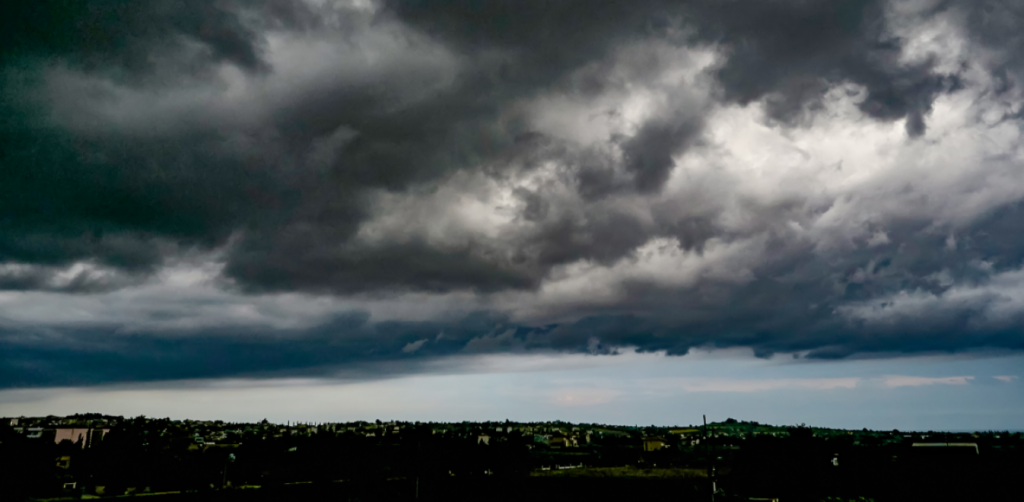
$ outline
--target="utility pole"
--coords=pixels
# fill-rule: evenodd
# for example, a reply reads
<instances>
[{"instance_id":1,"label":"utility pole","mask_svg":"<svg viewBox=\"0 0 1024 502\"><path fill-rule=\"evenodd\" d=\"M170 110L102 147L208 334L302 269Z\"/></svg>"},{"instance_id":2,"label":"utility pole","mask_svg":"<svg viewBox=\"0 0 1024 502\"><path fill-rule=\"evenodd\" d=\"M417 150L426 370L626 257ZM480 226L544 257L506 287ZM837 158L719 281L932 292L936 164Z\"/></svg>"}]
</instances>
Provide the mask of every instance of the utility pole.
<instances>
[{"instance_id":1,"label":"utility pole","mask_svg":"<svg viewBox=\"0 0 1024 502\"><path fill-rule=\"evenodd\" d=\"M222 489L226 489L227 472L229 464L235 460L235 455L230 453L225 461L223 473L222 485Z\"/></svg>"},{"instance_id":2,"label":"utility pole","mask_svg":"<svg viewBox=\"0 0 1024 502\"><path fill-rule=\"evenodd\" d=\"M708 440L708 428L706 419L706 415L703 415L705 448L708 458L707 474L709 481L711 484L711 501L714 502L714 497L716 489L716 484L714 479L712 454L710 444Z\"/></svg>"},{"instance_id":3,"label":"utility pole","mask_svg":"<svg viewBox=\"0 0 1024 502\"><path fill-rule=\"evenodd\" d=\"M415 500L419 500L419 483L422 464L421 439L417 443L417 459L416 466L415 493Z\"/></svg>"}]
</instances>

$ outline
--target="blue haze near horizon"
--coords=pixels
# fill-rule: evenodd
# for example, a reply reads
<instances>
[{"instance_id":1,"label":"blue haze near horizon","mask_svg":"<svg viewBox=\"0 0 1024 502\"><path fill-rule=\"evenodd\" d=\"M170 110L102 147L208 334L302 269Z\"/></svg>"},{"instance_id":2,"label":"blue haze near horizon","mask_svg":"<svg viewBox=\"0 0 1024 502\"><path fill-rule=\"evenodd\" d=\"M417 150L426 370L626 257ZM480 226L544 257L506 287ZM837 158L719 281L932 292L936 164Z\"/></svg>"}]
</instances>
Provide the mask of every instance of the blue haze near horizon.
<instances>
[{"instance_id":1,"label":"blue haze near horizon","mask_svg":"<svg viewBox=\"0 0 1024 502\"><path fill-rule=\"evenodd\" d=\"M697 425L705 413L712 422L730 418L782 425L800 424L846 429L979 431L1024 429L1024 387L1017 376L1024 365L1022 356L922 357L833 362L794 362L781 355L766 361L735 351L726 354L700 353L677 358L648 353L617 356L520 356L473 361L471 366L397 378L361 380L311 379L196 381L75 388L0 390L0 416L94 413L237 421L352 421L356 420L457 421L563 421L628 425Z\"/></svg>"}]
</instances>

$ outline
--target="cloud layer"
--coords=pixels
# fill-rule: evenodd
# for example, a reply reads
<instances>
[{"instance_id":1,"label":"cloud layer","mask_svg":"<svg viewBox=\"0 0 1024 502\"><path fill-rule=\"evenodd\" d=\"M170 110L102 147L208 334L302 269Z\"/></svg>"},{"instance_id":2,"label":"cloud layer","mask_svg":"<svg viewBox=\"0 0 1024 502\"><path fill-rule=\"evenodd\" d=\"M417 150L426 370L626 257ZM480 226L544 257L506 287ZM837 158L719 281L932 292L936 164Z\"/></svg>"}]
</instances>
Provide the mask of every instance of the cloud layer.
<instances>
[{"instance_id":1,"label":"cloud layer","mask_svg":"<svg viewBox=\"0 0 1024 502\"><path fill-rule=\"evenodd\" d=\"M410 372L423 360L469 353L561 351L607 354L634 349L682 354L694 347L751 347L760 357L780 353L823 359L882 354L1021 349L1024 173L1021 140L1024 67L1019 8L1003 1L857 0L518 2L348 1L57 3L3 6L0 46L0 383L6 387L241 375L323 373L387 360Z\"/></svg>"}]
</instances>

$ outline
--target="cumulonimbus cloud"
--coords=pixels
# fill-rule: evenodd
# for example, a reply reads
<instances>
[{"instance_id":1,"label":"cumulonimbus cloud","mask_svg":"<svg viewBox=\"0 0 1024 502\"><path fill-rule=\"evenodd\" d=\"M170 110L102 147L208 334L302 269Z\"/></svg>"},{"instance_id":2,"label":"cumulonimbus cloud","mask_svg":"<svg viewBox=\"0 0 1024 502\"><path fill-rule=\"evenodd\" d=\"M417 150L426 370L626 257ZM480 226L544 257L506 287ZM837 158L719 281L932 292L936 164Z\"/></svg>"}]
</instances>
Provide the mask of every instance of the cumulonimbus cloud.
<instances>
[{"instance_id":1,"label":"cumulonimbus cloud","mask_svg":"<svg viewBox=\"0 0 1024 502\"><path fill-rule=\"evenodd\" d=\"M254 2L114 2L75 8L4 6L0 62L0 260L0 343L18 356L0 365L8 385L45 381L103 381L311 371L368 360L443 357L464 353L553 350L611 354L626 347L681 355L694 347L752 347L760 357L782 352L827 359L861 354L1020 350L1022 235L1021 128L1024 77L1018 7L999 1L904 2L883 0L624 2L317 2L269 0ZM202 348L254 355L210 370ZM189 266L205 277L202 291L172 281ZM49 306L27 310L29 299Z\"/></svg>"}]
</instances>

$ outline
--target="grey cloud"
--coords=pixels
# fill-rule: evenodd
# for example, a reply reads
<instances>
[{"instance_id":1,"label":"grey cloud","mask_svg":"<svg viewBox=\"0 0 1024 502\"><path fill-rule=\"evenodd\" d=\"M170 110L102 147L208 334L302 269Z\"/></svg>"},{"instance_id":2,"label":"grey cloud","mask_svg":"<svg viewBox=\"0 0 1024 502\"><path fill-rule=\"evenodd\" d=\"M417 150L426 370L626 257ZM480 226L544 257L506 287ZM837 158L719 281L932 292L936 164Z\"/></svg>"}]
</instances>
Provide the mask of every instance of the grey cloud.
<instances>
[{"instance_id":1,"label":"grey cloud","mask_svg":"<svg viewBox=\"0 0 1024 502\"><path fill-rule=\"evenodd\" d=\"M237 4L112 3L55 14L57 6L39 8L57 19L77 19L74 29L63 30L46 16L22 23L32 34L5 45L20 66L62 60L108 79L112 68L123 68L143 77L182 70L153 51L170 51L186 58L189 49L165 42L187 38L205 46L207 65L225 61L272 79L276 70L265 61L266 29L301 34L314 40L341 26L351 37L396 25L394 36L422 45L431 37L460 62L455 69L425 70L409 64L363 79L334 74L277 103L263 123L240 125L214 120L201 127L145 138L126 131L98 132L67 131L44 120L47 103L39 98L6 103L13 119L3 133L7 224L0 250L5 261L57 264L92 258L107 264L142 268L159 266L163 258L156 243L165 238L183 247L219 248L233 235L241 236L228 260L227 274L251 290L302 288L334 292L403 288L428 290L534 288L551 266L591 257L606 263L624 256L649 237L675 234L698 245L711 228L706 217L661 229L638 223L618 210L582 220L577 215L548 216L524 242L510 242L518 259L536 262L510 265L505 254L486 253L482 244L451 250L406 243L390 249L355 249L346 245L368 216L362 202L368 189L400 192L436 183L454 171L482 166L500 171L510 151L534 152L575 168L579 191L590 202L632 190L644 195L659 192L674 166L674 159L700 141L706 109L684 95L669 94L667 105L628 137L610 138L606 151L558 147L557 142L522 142L532 132L512 104L546 93L589 96L642 79L659 64L657 58L636 62L625 81L604 62L616 46L661 39L680 46L693 42L679 25L698 25L697 40L727 46L729 57L715 75L729 99L743 103L777 94L794 103L812 100L816 91L787 92L793 82L812 82L820 76L863 83L869 90L863 109L875 118L892 119L908 115L911 132L923 132L923 115L941 88L927 67L903 67L896 62L900 43L882 39L878 6L871 2L838 2L779 2L750 4L631 2L550 6L539 3L464 3L399 2L374 13L353 10L321 11L300 2ZM420 96L402 82L433 82L437 89ZM37 82L9 86L14 96L31 97ZM142 78L142 88L158 94L172 90ZM361 255L389 257L388 266L376 266ZM111 249L107 236L135 243ZM342 129L348 132L342 142L324 143ZM463 259L474 265L469 273L453 265ZM75 41L94 31L102 34L81 45ZM551 206L536 198L528 212ZM622 165L607 150L621 147ZM622 183L621 174L631 177L631 189Z\"/></svg>"},{"instance_id":2,"label":"grey cloud","mask_svg":"<svg viewBox=\"0 0 1024 502\"><path fill-rule=\"evenodd\" d=\"M534 287L543 268L521 272L468 248L456 252L417 245L339 253L334 250L349 240L366 215L360 204L367 189L402 191L415 184L429 184L452 170L490 163L516 144L516 139L529 132L514 120L501 123L505 105L534 93L611 45L597 25L577 41L580 51L567 50L551 61L534 47L495 65L483 55L467 55L470 70L430 97L396 105L390 83L421 76L399 72L354 85L327 81L288 101L271 115L272 122L234 131L209 126L142 139L127 131L107 133L64 131L40 119L47 105L42 99L11 103L10 113L21 118L4 135L8 202L9 226L2 256L13 262L61 264L89 257L113 265L120 261L141 268L158 266L163 261L156 244L161 238L207 249L224 245L233 233L242 235L225 271L234 279L253 290L299 288L340 292L381 287L441 290L454 288L489 289ZM69 58L86 62L87 71L120 65L142 75L155 75L148 53L179 33L206 44L214 56L253 70L264 65L258 56L262 41L254 26L242 25L235 5L171 11L162 3L140 8L134 4L120 9L81 12L85 24L96 24L108 41L80 47L69 42L36 40L41 52L25 47L22 52L40 58ZM635 139L631 154L646 186L664 179L672 144L686 141L668 137L674 124L662 124ZM342 128L353 131L346 141L327 150L330 165L311 170L301 167L311 161L302 153ZM108 236L134 241L131 257L104 245ZM316 29L285 12L284 28ZM349 20L362 19L364 31L380 19L352 12ZM637 148L654 143L660 149L652 162ZM38 82L10 88L28 98ZM375 268L376 256L388 256L393 262ZM543 58L544 73L528 73ZM480 266L464 271L462 258ZM333 276L320 273L324 266L339 271ZM604 23L618 17L604 11ZM143 36L130 35L136 24ZM73 103L81 97L68 96L64 101Z\"/></svg>"},{"instance_id":3,"label":"grey cloud","mask_svg":"<svg viewBox=\"0 0 1024 502\"><path fill-rule=\"evenodd\" d=\"M598 262L610 264L645 242L650 235L636 216L612 207L605 208L593 207L587 214L564 214L551 217L537 228L535 233L524 239L517 253L520 259L540 264L547 267L574 261L578 259L592 259Z\"/></svg>"},{"instance_id":4,"label":"grey cloud","mask_svg":"<svg viewBox=\"0 0 1024 502\"><path fill-rule=\"evenodd\" d=\"M424 339L406 344L402 349L402 353L411 353L416 352L420 348L421 348L423 344L428 342L430 340Z\"/></svg>"},{"instance_id":5,"label":"grey cloud","mask_svg":"<svg viewBox=\"0 0 1024 502\"><path fill-rule=\"evenodd\" d=\"M116 290L142 282L143 278L136 274L125 274L116 269L98 270L94 268L70 269L61 269L56 267L36 266L22 266L0 268L0 290L23 291L45 291L63 293L98 293Z\"/></svg>"},{"instance_id":6,"label":"grey cloud","mask_svg":"<svg viewBox=\"0 0 1024 502\"><path fill-rule=\"evenodd\" d=\"M128 381L145 381L244 376L258 378L303 375L336 375L342 371L365 377L380 377L395 369L394 363L384 370L372 365L399 358L405 360L408 367L415 368L424 355L450 355L462 350L471 339L488 334L504 324L501 315L478 313L458 319L436 322L398 322L368 323L368 315L350 311L311 328L287 330L221 328L203 330L200 337L191 332L122 332L115 326L40 329L4 325L0 334L0 343L8 356L0 363L0 387L29 387L63 385L84 385ZM403 350L415 344L420 344L419 350ZM434 338L443 328L445 337Z\"/></svg>"},{"instance_id":7,"label":"grey cloud","mask_svg":"<svg viewBox=\"0 0 1024 502\"><path fill-rule=\"evenodd\" d=\"M658 190L664 185L674 165L673 155L680 152L697 137L703 126L699 117L670 117L661 121L649 121L632 137L624 141L622 148L626 158L626 169L634 174L636 187L640 192L645 193Z\"/></svg>"},{"instance_id":8,"label":"grey cloud","mask_svg":"<svg viewBox=\"0 0 1024 502\"><path fill-rule=\"evenodd\" d=\"M0 265L29 267L0 275L0 289L95 293L137 283L182 253L223 250L223 278L242 294L301 292L340 296L467 291L489 300L504 294L537 294L566 265L581 262L603 268L638 260L638 248L656 237L676 242L698 260L708 258L712 243L754 248L747 279L727 281L706 273L679 287L643 277L622 279L620 299L597 308L582 290L579 302L550 306L558 324L511 323L502 309L461 320L401 324L346 321L305 331L260 333L260 342L238 332L114 335L119 326L65 332L65 349L4 339L13 355L1 371L8 386L249 374L327 371L364 361L423 359L476 351L557 350L611 353L625 345L682 355L696 346L750 346L760 356L797 351L823 358L869 353L1021 348L1015 330L985 321L997 294L923 324L908 317L887 328L842 316L842 307L880 302L906 290L943 297L955 285L985 285L1024 262L1018 200L988 200L989 212L955 225L932 214L879 209L890 201L956 198L962 193L930 193L892 175L865 190L887 191L888 197L782 186L769 201L734 190L739 181L714 171L716 152L706 127L720 106L763 104L771 127L811 127L828 90L851 83L864 90L858 111L873 121L905 120L909 137L925 137L935 101L971 86L967 73L940 71L938 59L904 60L906 44L886 24L886 2L867 0L695 1L687 2L385 2L375 11L292 2L49 2L5 6L0 107ZM462 173L502 184L533 175L551 175L534 186L512 186L515 219L488 234L425 236L433 213L412 214L402 229L370 243L359 236L383 210L372 203L383 194L412 200L436 192ZM527 104L548 97L603 105L601 97L638 90L658 96L651 112L625 131L585 144L537 130ZM1012 4L993 2L945 2L913 15L923 18L957 12L971 43L999 56L982 63L1008 94L1021 80L1020 35ZM699 82L714 90L706 101L691 83L657 81L676 64L658 57L657 46L714 48L721 57ZM78 261L118 271L113 278L85 275L54 287L54 275ZM834 235L813 234L821 216L844 204L872 217L839 213ZM678 159L695 158L711 166L670 188ZM299 47L275 68L269 40ZM622 109L600 108L595 114L625 120ZM860 232L885 232L888 241L867 242ZM80 363L75 354L97 348ZM617 48L640 47L623 56Z\"/></svg>"},{"instance_id":9,"label":"grey cloud","mask_svg":"<svg viewBox=\"0 0 1024 502\"><path fill-rule=\"evenodd\" d=\"M1020 50L1024 44L1024 36L1021 35L1018 23L1024 13L1024 7L1015 2L1000 0L983 0L977 1L947 0L936 4L935 11L947 10L965 17L970 35L989 49L995 52L995 56L991 62L991 70L995 75L1005 77L1009 72L1015 75L1017 86L1021 85L1020 79L1024 76L1024 59Z\"/></svg>"},{"instance_id":10,"label":"grey cloud","mask_svg":"<svg viewBox=\"0 0 1024 502\"><path fill-rule=\"evenodd\" d=\"M955 88L955 75L940 75L933 72L931 63L906 64L899 61L903 41L886 31L884 12L888 3L874 0L842 0L833 2L781 1L752 3L730 2L701 3L697 10L703 36L726 44L730 52L729 58L717 73L727 99L745 103L767 98L767 111L772 118L791 125L819 106L829 83L848 81L865 86L868 98L859 106L863 112L877 119L890 120L908 117L907 131L910 136L918 136L924 133L924 118L937 94Z\"/></svg>"},{"instance_id":11,"label":"grey cloud","mask_svg":"<svg viewBox=\"0 0 1024 502\"><path fill-rule=\"evenodd\" d=\"M490 353L507 351L517 349L522 350L523 342L515 337L515 329L511 329L499 334L492 333L470 339L465 345L463 351L469 353Z\"/></svg>"},{"instance_id":12,"label":"grey cloud","mask_svg":"<svg viewBox=\"0 0 1024 502\"><path fill-rule=\"evenodd\" d=\"M86 3L55 0L45 0L28 4L16 3L3 7L3 39L0 43L7 58L21 57L58 59L88 71L109 72L116 69L139 75L159 70L164 77L173 75L156 66L162 64L173 65L173 70L189 73L201 70L208 64L226 61L248 71L264 71L266 66L260 55L262 42L254 27L247 26L235 12L244 4L229 2L210 2L183 0L136 2L125 0ZM200 51L190 50L190 43L198 44ZM285 12L279 8L271 12Z\"/></svg>"},{"instance_id":13,"label":"grey cloud","mask_svg":"<svg viewBox=\"0 0 1024 502\"><path fill-rule=\"evenodd\" d=\"M70 326L46 328L5 323L0 341L6 356L0 366L0 385L10 387L95 384L127 381L202 378L354 375L360 378L377 378L397 373L421 371L429 361L461 354L556 351L614 355L625 347L682 355L694 348L750 347L759 358L788 352L807 353L807 358L830 359L862 354L960 353L975 350L1021 350L1020 317L992 322L989 309L1004 301L999 291L985 292L994 280L987 276L976 281L979 293L967 302L960 300L924 312L926 319L912 313L884 323L868 322L840 311L842 306L866 305L905 289L908 279L921 281L887 257L909 260L924 273L942 265L913 263L928 258L928 251L900 258L900 236L894 236L893 247L842 256L840 264L823 263L811 250L794 246L758 267L759 278L740 286L727 287L710 282L695 288L681 290L640 283L614 310L635 312L584 316L580 320L541 325L512 322L505 314L485 311L432 321L372 321L362 312L343 314L313 327L295 329L207 327L155 331L136 328L127 332L115 324L97 327ZM850 284L859 284L871 292L868 298L850 297ZM941 303L948 286L931 291ZM868 270L866 277L851 279L859 270Z\"/></svg>"},{"instance_id":14,"label":"grey cloud","mask_svg":"<svg viewBox=\"0 0 1024 502\"><path fill-rule=\"evenodd\" d=\"M494 256L491 250L470 245L447 249L437 249L422 242L392 243L382 247L345 249L320 240L331 232L300 234L287 233L286 242L269 244L270 250L242 248L235 251L225 272L243 286L258 292L261 287L268 291L295 289L341 293L371 290L398 292L408 289L411 284L421 291L443 292L454 289L465 289L484 292L513 288L531 288L541 279L534 271Z\"/></svg>"}]
</instances>

